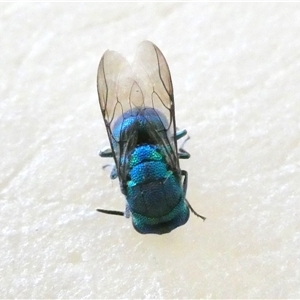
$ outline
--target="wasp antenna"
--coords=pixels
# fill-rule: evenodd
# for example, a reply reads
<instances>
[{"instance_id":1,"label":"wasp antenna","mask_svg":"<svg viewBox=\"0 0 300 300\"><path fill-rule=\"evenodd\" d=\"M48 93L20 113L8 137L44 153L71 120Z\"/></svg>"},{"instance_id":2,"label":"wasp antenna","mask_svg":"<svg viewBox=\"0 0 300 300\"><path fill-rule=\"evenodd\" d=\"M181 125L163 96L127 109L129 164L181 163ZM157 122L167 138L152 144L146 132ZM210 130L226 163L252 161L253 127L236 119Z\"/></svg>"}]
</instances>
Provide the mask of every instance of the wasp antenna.
<instances>
[{"instance_id":1,"label":"wasp antenna","mask_svg":"<svg viewBox=\"0 0 300 300\"><path fill-rule=\"evenodd\" d=\"M96 211L107 214L115 215L124 216L124 212L120 211L111 210L97 209L96 210Z\"/></svg>"},{"instance_id":2,"label":"wasp antenna","mask_svg":"<svg viewBox=\"0 0 300 300\"><path fill-rule=\"evenodd\" d=\"M206 219L206 217L202 216L195 211L190 204L186 198L187 205L188 203L189 208L196 216L201 218L201 220L202 218L204 222Z\"/></svg>"}]
</instances>

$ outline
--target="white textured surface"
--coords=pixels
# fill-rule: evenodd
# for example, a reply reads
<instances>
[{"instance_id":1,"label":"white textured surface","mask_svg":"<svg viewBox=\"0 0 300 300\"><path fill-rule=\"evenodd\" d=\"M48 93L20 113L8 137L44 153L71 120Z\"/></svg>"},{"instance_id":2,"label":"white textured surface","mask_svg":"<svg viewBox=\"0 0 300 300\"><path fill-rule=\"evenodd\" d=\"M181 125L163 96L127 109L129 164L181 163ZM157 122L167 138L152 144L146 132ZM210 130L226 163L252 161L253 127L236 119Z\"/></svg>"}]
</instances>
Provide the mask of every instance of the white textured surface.
<instances>
[{"instance_id":1,"label":"white textured surface","mask_svg":"<svg viewBox=\"0 0 300 300\"><path fill-rule=\"evenodd\" d=\"M300 223L299 219L300 199L300 4L268 3L219 4L173 3L89 4L71 3L32 4L0 3L0 42L1 48L0 71L1 160L0 189L1 226L0 247L0 298L225 298L300 298ZM96 90L96 72L101 55L108 48L120 51L130 57L138 43L146 38L159 46L169 62L174 84L178 126L187 128L192 138L185 148L192 154L191 160L182 162L182 168L189 172L188 198L196 210L207 217L206 223L192 216L187 224L165 236L141 235L135 232L129 220L95 213L97 207L123 209L124 201L117 184L109 179L109 171L100 167L107 162L97 156L97 151L108 143L100 113Z\"/></svg>"}]
</instances>

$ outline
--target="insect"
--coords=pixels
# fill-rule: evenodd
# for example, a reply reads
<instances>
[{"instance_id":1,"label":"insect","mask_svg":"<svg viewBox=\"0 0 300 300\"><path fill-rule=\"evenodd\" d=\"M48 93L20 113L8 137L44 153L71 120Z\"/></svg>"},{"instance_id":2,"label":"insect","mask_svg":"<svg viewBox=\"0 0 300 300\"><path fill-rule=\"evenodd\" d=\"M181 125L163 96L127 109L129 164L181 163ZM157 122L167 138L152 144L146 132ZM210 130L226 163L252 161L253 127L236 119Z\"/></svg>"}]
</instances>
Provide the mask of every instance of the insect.
<instances>
[{"instance_id":1,"label":"insect","mask_svg":"<svg viewBox=\"0 0 300 300\"><path fill-rule=\"evenodd\" d=\"M139 46L132 64L117 52L108 50L103 55L98 68L97 85L100 106L111 147L99 152L101 157L113 157L115 164L110 175L112 179L118 178L121 190L126 198L125 212L105 209L97 209L99 212L127 217L131 217L134 228L141 234L162 234L167 233L187 222L191 211L197 216L205 220L205 218L194 211L186 198L188 178L188 172L180 169L179 159L187 159L191 156L181 146L178 151L177 140L187 135L187 130L177 130L176 126L173 88L169 68L165 58L159 48L150 41L144 41Z\"/></svg>"}]
</instances>

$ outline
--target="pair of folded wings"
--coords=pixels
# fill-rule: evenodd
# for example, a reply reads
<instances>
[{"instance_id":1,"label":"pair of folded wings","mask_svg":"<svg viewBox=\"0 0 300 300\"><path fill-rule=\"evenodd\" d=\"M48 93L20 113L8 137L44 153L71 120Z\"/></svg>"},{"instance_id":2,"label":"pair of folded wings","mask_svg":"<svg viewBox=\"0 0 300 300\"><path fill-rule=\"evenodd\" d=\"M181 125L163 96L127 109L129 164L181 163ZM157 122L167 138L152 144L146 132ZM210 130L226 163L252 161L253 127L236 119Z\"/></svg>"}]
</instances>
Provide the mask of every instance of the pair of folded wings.
<instances>
[{"instance_id":1,"label":"pair of folded wings","mask_svg":"<svg viewBox=\"0 0 300 300\"><path fill-rule=\"evenodd\" d=\"M125 155L120 148L127 149L121 145L121 141L116 141L112 133L114 121L128 111L135 108L141 109L145 107L149 107L159 111L165 115L167 122L164 126L169 139L169 158L174 168L179 167L177 155L176 131L173 89L171 77L168 65L164 56L157 46L148 41L143 41L138 48L133 63L129 64L127 60L121 55L114 51L107 50L102 57L99 65L97 83L99 100L101 109L108 134L114 158L115 158L117 169L120 165L120 156Z\"/></svg>"}]
</instances>

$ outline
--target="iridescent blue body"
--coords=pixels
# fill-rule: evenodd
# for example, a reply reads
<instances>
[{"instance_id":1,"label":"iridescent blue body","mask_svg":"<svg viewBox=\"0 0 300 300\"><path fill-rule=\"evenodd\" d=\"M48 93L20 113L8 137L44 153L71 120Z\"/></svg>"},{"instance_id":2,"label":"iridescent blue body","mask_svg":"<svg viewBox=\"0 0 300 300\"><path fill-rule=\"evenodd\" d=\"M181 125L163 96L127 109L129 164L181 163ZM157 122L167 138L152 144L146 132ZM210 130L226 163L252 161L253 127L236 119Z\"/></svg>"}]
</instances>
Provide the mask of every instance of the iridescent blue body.
<instances>
[{"instance_id":1,"label":"iridescent blue body","mask_svg":"<svg viewBox=\"0 0 300 300\"><path fill-rule=\"evenodd\" d=\"M180 169L179 159L186 159L191 156L182 148L177 149L177 140L186 135L186 130L177 131L176 127L173 89L170 72L166 61L162 53L153 43L146 41L141 43L134 62L131 66L121 55L113 51L106 51L100 62L98 72L98 89L99 101L110 143L111 148L100 152L100 156L114 158L115 164L111 173L111 179L119 179L121 191L126 196L126 207L124 212L102 209L98 209L99 212L117 215L131 216L134 228L142 234L165 234L186 223L189 218L190 210L199 217L204 218L196 213L186 199L187 183L187 172Z\"/></svg>"},{"instance_id":2,"label":"iridescent blue body","mask_svg":"<svg viewBox=\"0 0 300 300\"><path fill-rule=\"evenodd\" d=\"M135 229L141 233L164 233L169 232L173 229L186 223L189 217L189 209L185 199L185 195L186 191L182 187L180 170L174 169L168 164L166 151L171 150L163 146L163 141L168 142L168 137L164 127L167 121L161 113L151 108L130 110L115 122L112 133L116 140L121 140L126 139L130 136L135 136L135 145L128 154L125 161L121 162L121 170L124 165L128 165L127 179L124 186L122 186L122 191L126 197L128 208L130 212ZM151 132L161 132L161 143L153 134L151 137Z\"/></svg>"}]
</instances>

